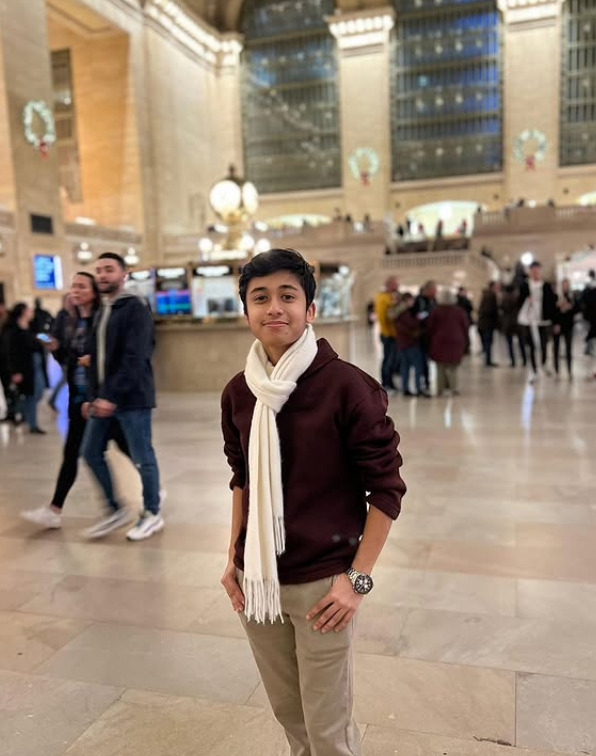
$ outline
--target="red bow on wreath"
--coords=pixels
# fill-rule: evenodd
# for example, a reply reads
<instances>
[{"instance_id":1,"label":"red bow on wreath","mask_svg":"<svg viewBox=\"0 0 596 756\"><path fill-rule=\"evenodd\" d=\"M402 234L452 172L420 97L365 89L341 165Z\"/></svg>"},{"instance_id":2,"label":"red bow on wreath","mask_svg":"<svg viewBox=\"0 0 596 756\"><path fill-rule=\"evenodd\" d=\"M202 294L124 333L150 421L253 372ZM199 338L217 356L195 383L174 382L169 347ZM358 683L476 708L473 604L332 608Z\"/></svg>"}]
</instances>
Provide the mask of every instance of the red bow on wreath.
<instances>
[{"instance_id":1,"label":"red bow on wreath","mask_svg":"<svg viewBox=\"0 0 596 756\"><path fill-rule=\"evenodd\" d=\"M536 158L534 154L533 154L525 156L526 157L524 161L526 170L535 170L536 168Z\"/></svg>"}]
</instances>

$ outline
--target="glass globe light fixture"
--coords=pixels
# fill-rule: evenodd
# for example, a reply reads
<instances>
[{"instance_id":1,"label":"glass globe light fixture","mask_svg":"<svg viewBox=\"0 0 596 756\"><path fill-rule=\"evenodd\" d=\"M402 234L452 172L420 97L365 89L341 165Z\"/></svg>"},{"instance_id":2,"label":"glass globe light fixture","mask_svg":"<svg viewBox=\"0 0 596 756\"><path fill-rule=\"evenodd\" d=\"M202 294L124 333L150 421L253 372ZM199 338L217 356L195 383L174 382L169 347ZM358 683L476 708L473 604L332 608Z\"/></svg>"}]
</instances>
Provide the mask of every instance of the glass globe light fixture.
<instances>
[{"instance_id":1,"label":"glass globe light fixture","mask_svg":"<svg viewBox=\"0 0 596 756\"><path fill-rule=\"evenodd\" d=\"M243 234L239 241L238 246L239 249L248 253L252 251L255 245L255 240L251 235L247 234Z\"/></svg>"},{"instance_id":2,"label":"glass globe light fixture","mask_svg":"<svg viewBox=\"0 0 596 756\"><path fill-rule=\"evenodd\" d=\"M93 253L90 248L88 242L81 242L75 253L78 262L85 264L89 262L93 259Z\"/></svg>"},{"instance_id":3,"label":"glass globe light fixture","mask_svg":"<svg viewBox=\"0 0 596 756\"><path fill-rule=\"evenodd\" d=\"M140 260L135 248L131 246L127 250L127 252L124 259L127 265L134 266L138 264Z\"/></svg>"},{"instance_id":4,"label":"glass globe light fixture","mask_svg":"<svg viewBox=\"0 0 596 756\"><path fill-rule=\"evenodd\" d=\"M218 182L210 189L209 200L211 205L214 210L222 219L226 220L234 218L240 211L243 203L241 187L232 180L225 179Z\"/></svg>"},{"instance_id":5,"label":"glass globe light fixture","mask_svg":"<svg viewBox=\"0 0 596 756\"><path fill-rule=\"evenodd\" d=\"M225 225L223 231L226 235L220 250L216 245L209 248L207 244L203 244L203 238L199 242L199 249L204 256L213 259L238 259L249 256L254 252L256 247L254 238L248 231L253 218L259 207L259 199L258 192L254 184L236 175L235 167L231 165L227 176L212 186L209 195L209 201L212 209ZM213 230L218 231L218 224L214 224Z\"/></svg>"},{"instance_id":6,"label":"glass globe light fixture","mask_svg":"<svg viewBox=\"0 0 596 756\"><path fill-rule=\"evenodd\" d=\"M253 216L258 208L258 193L256 187L251 183L236 175L236 168L231 164L227 177L215 183L210 191L209 198L210 204L215 213L228 225L244 221Z\"/></svg>"},{"instance_id":7,"label":"glass globe light fixture","mask_svg":"<svg viewBox=\"0 0 596 756\"><path fill-rule=\"evenodd\" d=\"M198 243L198 248L202 255L208 255L212 252L214 245L213 241L208 237L202 237Z\"/></svg>"},{"instance_id":8,"label":"glass globe light fixture","mask_svg":"<svg viewBox=\"0 0 596 756\"><path fill-rule=\"evenodd\" d=\"M269 240L265 238L261 238L256 242L254 254L258 254L266 252L271 249L271 244Z\"/></svg>"},{"instance_id":9,"label":"glass globe light fixture","mask_svg":"<svg viewBox=\"0 0 596 756\"><path fill-rule=\"evenodd\" d=\"M534 255L531 251L527 251L522 254L520 260L522 264L523 265L527 267L530 266L534 259Z\"/></svg>"}]
</instances>

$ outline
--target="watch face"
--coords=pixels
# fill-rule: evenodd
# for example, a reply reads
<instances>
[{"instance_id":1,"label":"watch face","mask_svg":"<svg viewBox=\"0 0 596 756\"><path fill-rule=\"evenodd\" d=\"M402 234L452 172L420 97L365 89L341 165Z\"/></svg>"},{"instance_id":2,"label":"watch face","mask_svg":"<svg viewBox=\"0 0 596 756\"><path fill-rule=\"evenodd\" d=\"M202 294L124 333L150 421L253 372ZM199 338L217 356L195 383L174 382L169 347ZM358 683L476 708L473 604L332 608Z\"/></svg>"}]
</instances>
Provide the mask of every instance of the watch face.
<instances>
[{"instance_id":1,"label":"watch face","mask_svg":"<svg viewBox=\"0 0 596 756\"><path fill-rule=\"evenodd\" d=\"M372 590L373 586L373 582L371 577L365 574L359 574L355 579L353 584L355 592L362 594L367 594Z\"/></svg>"}]
</instances>

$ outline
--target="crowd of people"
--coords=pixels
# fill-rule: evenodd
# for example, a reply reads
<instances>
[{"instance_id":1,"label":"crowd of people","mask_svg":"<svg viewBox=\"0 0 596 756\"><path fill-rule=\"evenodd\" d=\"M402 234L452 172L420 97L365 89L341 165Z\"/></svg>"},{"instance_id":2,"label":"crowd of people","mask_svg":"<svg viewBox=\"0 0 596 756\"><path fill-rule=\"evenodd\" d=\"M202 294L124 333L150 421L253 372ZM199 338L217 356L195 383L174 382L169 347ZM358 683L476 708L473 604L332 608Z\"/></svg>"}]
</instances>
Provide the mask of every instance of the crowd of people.
<instances>
[{"instance_id":1,"label":"crowd of people","mask_svg":"<svg viewBox=\"0 0 596 756\"><path fill-rule=\"evenodd\" d=\"M409 292L400 293L398 279L390 276L387 280L383 291L378 293L374 305L383 347L381 382L386 391L393 393L400 391L406 397L419 396L425 398L431 398L429 361L437 364L437 392L440 396L447 391L457 395L459 391L458 368L469 347L469 328L471 324L472 305L464 288L460 289L456 298L450 290L443 290L439 295L436 282L431 280L425 283L416 298ZM401 384L397 385L394 378L399 373ZM412 371L414 375L414 385L410 384Z\"/></svg>"},{"instance_id":2,"label":"crowd of people","mask_svg":"<svg viewBox=\"0 0 596 756\"><path fill-rule=\"evenodd\" d=\"M437 371L436 393L440 396L447 392L457 396L459 391L458 369L465 355L470 352L470 328L475 325L481 342L484 365L488 368L499 367L493 356L497 335L502 334L506 340L511 368L520 364L529 369L528 381L533 384L541 375L560 375L562 345L569 380L573 379L573 340L576 322L582 317L587 327L585 353L596 358L596 273L590 270L588 284L580 296L572 292L569 279L563 279L558 290L551 283L543 280L541 263L533 261L524 277L503 286L500 281L490 281L482 295L475 320L474 308L465 288L461 286L456 295L448 288L439 292L435 281L427 281L416 296L408 292L400 292L398 279L393 276L387 279L383 290L377 294L372 309L377 319L383 350L380 382L389 393L401 392L405 396L430 397L429 361L436 363ZM552 343L552 369L548 357ZM410 381L414 372L414 386Z\"/></svg>"},{"instance_id":3,"label":"crowd of people","mask_svg":"<svg viewBox=\"0 0 596 756\"><path fill-rule=\"evenodd\" d=\"M543 279L541 263L534 260L529 267L528 276L503 286L499 281L491 281L483 293L478 310L477 325L482 344L485 367L497 367L492 355L495 338L501 332L506 339L511 368L515 368L520 363L529 369L529 382L533 383L542 375L559 377L561 372L561 347L564 343L566 371L569 379L573 380L573 345L576 321L583 318L587 328L584 353L596 356L596 274L593 270L589 272L588 284L580 294L574 293L567 278L562 279L558 288ZM552 344L552 364L549 354Z\"/></svg>"},{"instance_id":4,"label":"crowd of people","mask_svg":"<svg viewBox=\"0 0 596 756\"><path fill-rule=\"evenodd\" d=\"M44 434L37 421L37 407L47 385L47 353L51 352L63 369L68 391L68 430L54 492L47 504L23 513L24 518L43 528L61 528L64 503L76 479L79 459L82 455L105 496L106 515L85 532L89 539L100 538L131 522L135 516L116 500L111 476L105 457L109 441L113 440L124 454L130 457L141 476L143 491L143 511L133 527L125 534L130 541L142 540L161 530L165 524L159 506L164 493L160 491L158 466L151 438L151 413L156 401L151 359L154 343L153 319L147 304L124 289L127 276L126 263L117 253L104 253L98 258L95 275L80 271L74 277L63 307L55 320L36 302L35 310L19 301L5 317L0 333L0 373L7 411L4 419L17 425L25 421L31 434ZM56 397L50 397L51 406Z\"/></svg>"}]
</instances>

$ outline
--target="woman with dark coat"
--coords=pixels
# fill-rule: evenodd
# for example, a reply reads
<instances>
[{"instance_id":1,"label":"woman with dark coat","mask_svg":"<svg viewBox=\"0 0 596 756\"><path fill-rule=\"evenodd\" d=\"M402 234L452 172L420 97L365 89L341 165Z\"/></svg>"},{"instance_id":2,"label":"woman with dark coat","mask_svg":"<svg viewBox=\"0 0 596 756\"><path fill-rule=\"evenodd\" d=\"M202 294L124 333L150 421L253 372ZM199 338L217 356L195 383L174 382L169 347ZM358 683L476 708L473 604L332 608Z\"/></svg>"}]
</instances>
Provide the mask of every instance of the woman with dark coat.
<instances>
[{"instance_id":1,"label":"woman with dark coat","mask_svg":"<svg viewBox=\"0 0 596 756\"><path fill-rule=\"evenodd\" d=\"M429 341L429 354L432 360L437 363L437 392L440 397L446 389L450 389L454 395L459 393L458 382L458 369L466 351L468 340L468 329L469 321L464 310L456 304L456 297L449 291L445 291L440 295L439 304L431 313L427 322L427 333Z\"/></svg>"},{"instance_id":2,"label":"woman with dark coat","mask_svg":"<svg viewBox=\"0 0 596 756\"><path fill-rule=\"evenodd\" d=\"M573 332L575 316L579 309L577 302L574 299L571 292L569 279L565 278L561 284L561 294L556 303L556 310L553 321L554 366L556 375L559 376L560 341L563 338L565 345L567 367L569 378L572 379L572 348Z\"/></svg>"},{"instance_id":3,"label":"woman with dark coat","mask_svg":"<svg viewBox=\"0 0 596 756\"><path fill-rule=\"evenodd\" d=\"M498 366L492 361L492 349L495 332L498 331L500 323L500 316L498 296L500 285L497 281L491 281L488 286L483 292L478 312L478 321L477 325L479 334L481 338L486 367L494 367Z\"/></svg>"},{"instance_id":4,"label":"woman with dark coat","mask_svg":"<svg viewBox=\"0 0 596 756\"><path fill-rule=\"evenodd\" d=\"M63 459L51 503L22 513L24 519L46 528L60 528L62 524L61 512L66 498L76 479L81 446L86 423L81 411L83 403L88 400L87 381L87 371L90 361L90 340L94 319L100 304L99 290L93 276L85 272L80 272L74 276L66 309L70 314L65 320L60 342L54 339L51 345L55 358L65 366L69 392L68 416L69 420L68 432L63 452ZM114 423L114 439L122 452L129 455L128 447L117 423Z\"/></svg>"},{"instance_id":5,"label":"woman with dark coat","mask_svg":"<svg viewBox=\"0 0 596 756\"><path fill-rule=\"evenodd\" d=\"M7 337L8 365L11 383L21 397L20 408L32 434L46 434L37 424L37 405L43 394L45 383L42 365L43 361L43 355L39 350L41 345L29 327L33 317L33 309L25 303L21 302L16 304L11 312L7 326L8 330Z\"/></svg>"}]
</instances>

